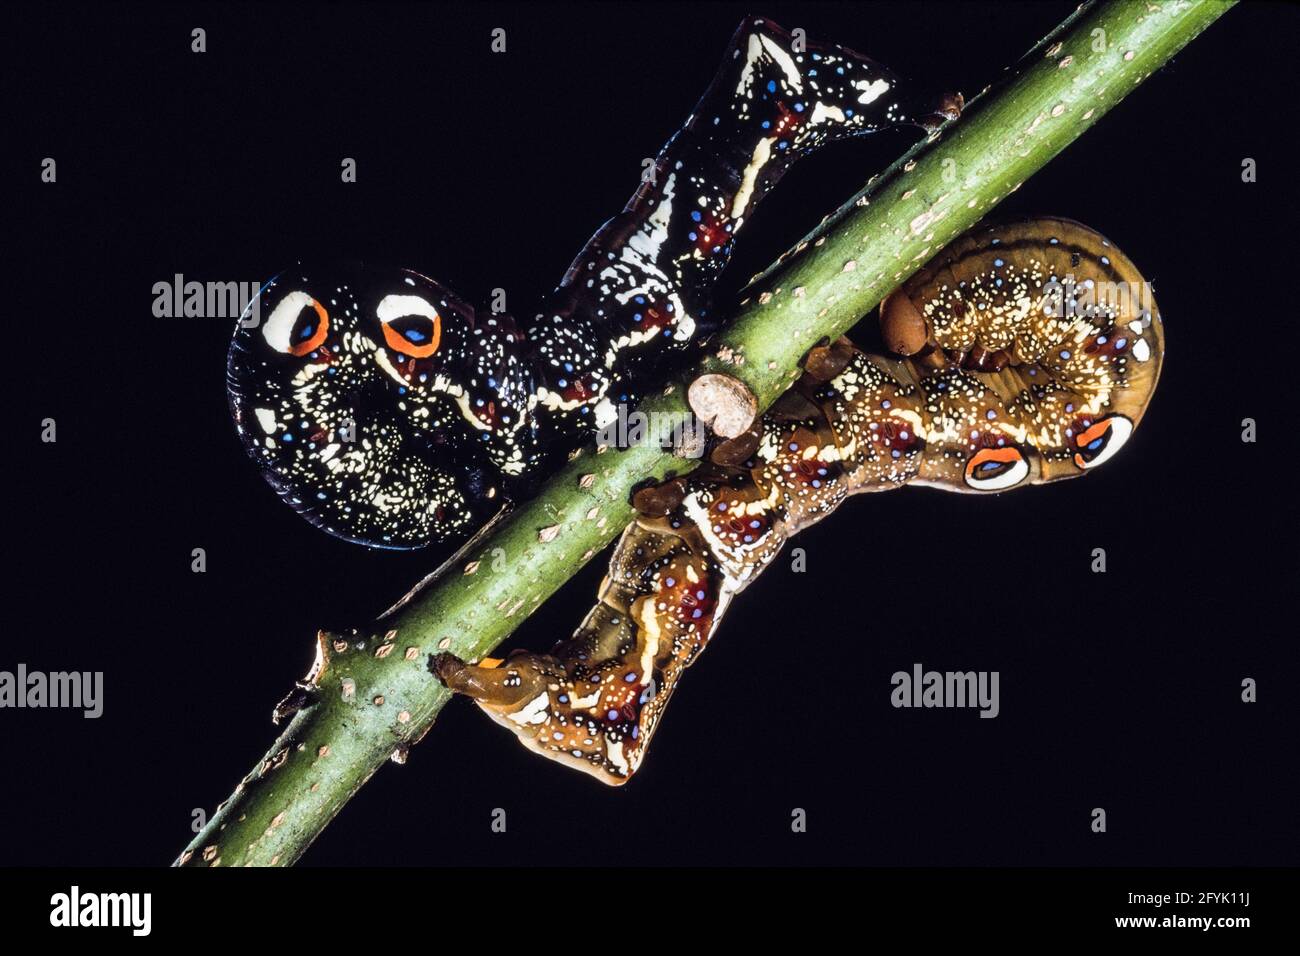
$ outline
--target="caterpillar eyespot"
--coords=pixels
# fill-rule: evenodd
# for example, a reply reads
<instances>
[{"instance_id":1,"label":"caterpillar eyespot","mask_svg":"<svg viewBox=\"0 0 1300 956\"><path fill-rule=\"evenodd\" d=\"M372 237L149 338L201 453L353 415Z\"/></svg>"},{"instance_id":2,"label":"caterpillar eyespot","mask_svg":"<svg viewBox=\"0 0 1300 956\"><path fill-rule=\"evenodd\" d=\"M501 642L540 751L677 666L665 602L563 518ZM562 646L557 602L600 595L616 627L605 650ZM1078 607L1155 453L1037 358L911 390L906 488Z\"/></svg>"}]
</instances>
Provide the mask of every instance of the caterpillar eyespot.
<instances>
[{"instance_id":1,"label":"caterpillar eyespot","mask_svg":"<svg viewBox=\"0 0 1300 956\"><path fill-rule=\"evenodd\" d=\"M1133 423L1124 416L1116 414L1109 416L1088 426L1074 436L1077 449L1074 459L1079 468L1086 470L1097 466L1112 458L1127 441L1133 430Z\"/></svg>"},{"instance_id":2,"label":"caterpillar eyespot","mask_svg":"<svg viewBox=\"0 0 1300 956\"><path fill-rule=\"evenodd\" d=\"M1014 447L981 449L967 460L964 475L965 483L973 489L981 491L1002 491L1013 487L1029 476L1029 464L1022 453Z\"/></svg>"},{"instance_id":3,"label":"caterpillar eyespot","mask_svg":"<svg viewBox=\"0 0 1300 956\"><path fill-rule=\"evenodd\" d=\"M284 296L272 311L265 323L262 333L269 346L278 352L300 357L314 352L327 338L330 328L329 317L324 307L304 291L295 291Z\"/></svg>"},{"instance_id":4,"label":"caterpillar eyespot","mask_svg":"<svg viewBox=\"0 0 1300 956\"><path fill-rule=\"evenodd\" d=\"M428 358L437 352L441 338L441 319L433 305L418 295L388 294L378 304L376 312L381 323L386 344L391 348L413 358Z\"/></svg>"},{"instance_id":5,"label":"caterpillar eyespot","mask_svg":"<svg viewBox=\"0 0 1300 956\"><path fill-rule=\"evenodd\" d=\"M931 441L942 448L919 477L921 483L1001 491L1025 480L1045 481L1078 475L1110 460L1128 439L1155 388L1163 356L1163 326L1149 284L1121 251L1098 233L1070 219L1046 218L978 227L955 241L881 304L881 325L886 344L894 349L900 341L932 410ZM999 441L1024 453L1026 469L989 469L985 448Z\"/></svg>"}]
</instances>

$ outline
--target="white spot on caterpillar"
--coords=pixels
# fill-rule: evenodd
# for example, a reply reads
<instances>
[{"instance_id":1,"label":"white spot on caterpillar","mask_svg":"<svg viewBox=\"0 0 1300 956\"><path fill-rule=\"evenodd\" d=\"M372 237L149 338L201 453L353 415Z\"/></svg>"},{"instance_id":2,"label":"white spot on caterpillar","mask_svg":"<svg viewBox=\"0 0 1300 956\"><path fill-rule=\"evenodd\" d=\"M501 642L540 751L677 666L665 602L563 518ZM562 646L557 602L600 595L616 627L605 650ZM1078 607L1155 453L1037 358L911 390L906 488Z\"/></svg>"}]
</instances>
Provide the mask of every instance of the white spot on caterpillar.
<instances>
[{"instance_id":1,"label":"white spot on caterpillar","mask_svg":"<svg viewBox=\"0 0 1300 956\"><path fill-rule=\"evenodd\" d=\"M314 377L329 367L327 363L322 362L304 365L294 377L291 383L296 392L300 392L311 382ZM300 394L299 401L306 408L306 404Z\"/></svg>"},{"instance_id":2,"label":"white spot on caterpillar","mask_svg":"<svg viewBox=\"0 0 1300 956\"><path fill-rule=\"evenodd\" d=\"M654 602L650 600L645 600L642 605L641 618L641 624L647 638L645 643L640 661L641 674L652 674L654 660L661 642L661 632L658 619L655 615Z\"/></svg>"},{"instance_id":3,"label":"white spot on caterpillar","mask_svg":"<svg viewBox=\"0 0 1300 956\"><path fill-rule=\"evenodd\" d=\"M802 80L798 69L788 53L768 37L762 36L762 43L769 54L786 75L787 81L796 93L803 93Z\"/></svg>"},{"instance_id":4,"label":"white spot on caterpillar","mask_svg":"<svg viewBox=\"0 0 1300 956\"><path fill-rule=\"evenodd\" d=\"M267 434L273 434L277 426L273 411L269 409L263 409L259 408L254 410L254 414L262 430Z\"/></svg>"},{"instance_id":5,"label":"white spot on caterpillar","mask_svg":"<svg viewBox=\"0 0 1300 956\"><path fill-rule=\"evenodd\" d=\"M622 772L625 774L629 772L629 765L623 754L623 743L620 741L616 743L611 743L606 741L606 754L609 761Z\"/></svg>"},{"instance_id":6,"label":"white spot on caterpillar","mask_svg":"<svg viewBox=\"0 0 1300 956\"><path fill-rule=\"evenodd\" d=\"M846 118L843 112L839 107L833 106L827 106L819 101L815 106L811 114L809 121L810 125L816 125L822 122L828 118L838 123L844 123Z\"/></svg>"},{"instance_id":7,"label":"white spot on caterpillar","mask_svg":"<svg viewBox=\"0 0 1300 956\"><path fill-rule=\"evenodd\" d=\"M747 88L751 83L754 65L762 53L762 45L758 34L751 34L748 40L745 66L743 67L736 91L737 94L745 94Z\"/></svg>"},{"instance_id":8,"label":"white spot on caterpillar","mask_svg":"<svg viewBox=\"0 0 1300 956\"><path fill-rule=\"evenodd\" d=\"M384 372L397 383L402 386L407 386L408 383L401 373L393 366L384 351L380 350L376 350L374 354L375 360Z\"/></svg>"},{"instance_id":9,"label":"white spot on caterpillar","mask_svg":"<svg viewBox=\"0 0 1300 956\"><path fill-rule=\"evenodd\" d=\"M664 185L662 199L660 203L647 219L646 224L650 229L641 228L627 241L630 249L653 262L657 260L660 248L667 237L675 190L675 173L670 173Z\"/></svg>"},{"instance_id":10,"label":"white spot on caterpillar","mask_svg":"<svg viewBox=\"0 0 1300 956\"><path fill-rule=\"evenodd\" d=\"M587 697L583 698L571 697L571 707L575 710L594 707L598 704L601 696L599 689Z\"/></svg>"},{"instance_id":11,"label":"white spot on caterpillar","mask_svg":"<svg viewBox=\"0 0 1300 956\"><path fill-rule=\"evenodd\" d=\"M547 692L543 691L516 712L508 715L509 719L520 725L541 723L546 720L549 703L549 698Z\"/></svg>"},{"instance_id":12,"label":"white spot on caterpillar","mask_svg":"<svg viewBox=\"0 0 1300 956\"><path fill-rule=\"evenodd\" d=\"M870 82L864 80L851 83L854 87L862 91L858 98L859 104L869 104L873 102L890 89L888 81L881 79Z\"/></svg>"},{"instance_id":13,"label":"white spot on caterpillar","mask_svg":"<svg viewBox=\"0 0 1300 956\"><path fill-rule=\"evenodd\" d=\"M616 408L607 397L602 397L594 410L594 417L597 430L603 429L617 419L618 415Z\"/></svg>"},{"instance_id":14,"label":"white spot on caterpillar","mask_svg":"<svg viewBox=\"0 0 1300 956\"><path fill-rule=\"evenodd\" d=\"M744 94L752 81L754 66L762 56L766 52L785 74L786 80L796 93L802 93L802 79L794 62L787 52L768 37L756 33L749 35L746 53L746 61L736 90L737 94Z\"/></svg>"}]
</instances>

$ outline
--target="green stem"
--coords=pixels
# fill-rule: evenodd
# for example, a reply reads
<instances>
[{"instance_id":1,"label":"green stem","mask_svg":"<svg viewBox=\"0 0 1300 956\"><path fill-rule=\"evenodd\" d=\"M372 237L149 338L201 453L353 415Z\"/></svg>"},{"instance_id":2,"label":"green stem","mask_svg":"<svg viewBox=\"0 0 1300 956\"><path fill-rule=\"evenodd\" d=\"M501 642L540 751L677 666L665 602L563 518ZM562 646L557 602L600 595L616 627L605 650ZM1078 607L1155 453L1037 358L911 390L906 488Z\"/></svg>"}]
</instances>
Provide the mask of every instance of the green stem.
<instances>
[{"instance_id":1,"label":"green stem","mask_svg":"<svg viewBox=\"0 0 1300 956\"><path fill-rule=\"evenodd\" d=\"M685 385L702 372L725 372L747 383L763 409L795 380L802 355L818 341L843 334L946 243L970 227L1231 6L1223 0L1112 0L1082 8L1034 49L1013 81L976 99L961 120L909 152L759 278L710 353L695 369L640 406L641 411L686 415ZM445 649L470 660L487 654L625 526L632 517L627 491L640 480L688 470L691 464L649 445L626 450L586 448L530 500L476 544L465 559L423 584L380 620L351 634L320 634L317 671L306 702L262 761L248 774L177 861L181 865L286 865L294 863L343 805L390 756L403 761L408 747L422 737L449 696L426 667L429 655Z\"/></svg>"}]
</instances>

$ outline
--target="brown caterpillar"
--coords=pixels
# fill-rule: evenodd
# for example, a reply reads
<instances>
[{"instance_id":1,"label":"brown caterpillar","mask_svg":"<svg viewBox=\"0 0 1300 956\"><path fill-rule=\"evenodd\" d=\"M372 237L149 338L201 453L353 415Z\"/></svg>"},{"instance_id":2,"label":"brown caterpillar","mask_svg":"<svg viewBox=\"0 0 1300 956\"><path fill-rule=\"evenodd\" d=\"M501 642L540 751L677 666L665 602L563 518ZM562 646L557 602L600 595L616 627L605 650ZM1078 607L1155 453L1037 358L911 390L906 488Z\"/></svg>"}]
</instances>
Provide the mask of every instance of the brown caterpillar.
<instances>
[{"instance_id":1,"label":"brown caterpillar","mask_svg":"<svg viewBox=\"0 0 1300 956\"><path fill-rule=\"evenodd\" d=\"M506 660L467 664L448 654L434 656L430 666L449 688L469 696L538 752L619 786L634 774L680 676L706 646L733 597L757 577L792 535L827 516L852 494L916 484L963 492L994 492L1081 475L1111 458L1130 437L1154 392L1163 356L1163 329L1149 286L1127 257L1097 233L1073 221L1047 218L978 229L956 240L881 305L881 331L894 356L863 353L845 339L811 350L802 378L745 434L720 444L698 471L636 495L639 516L618 541L598 602L576 633L546 654L515 652Z\"/></svg>"}]
</instances>

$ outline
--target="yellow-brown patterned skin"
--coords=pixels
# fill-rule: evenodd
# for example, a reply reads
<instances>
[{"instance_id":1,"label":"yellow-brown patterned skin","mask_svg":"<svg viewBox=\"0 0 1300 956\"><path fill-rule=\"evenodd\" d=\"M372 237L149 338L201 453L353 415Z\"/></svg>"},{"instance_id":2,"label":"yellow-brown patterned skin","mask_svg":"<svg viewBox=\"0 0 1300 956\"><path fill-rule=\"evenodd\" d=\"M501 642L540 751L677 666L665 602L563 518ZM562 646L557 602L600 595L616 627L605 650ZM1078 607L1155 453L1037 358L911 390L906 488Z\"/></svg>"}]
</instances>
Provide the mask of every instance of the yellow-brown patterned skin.
<instances>
[{"instance_id":1,"label":"yellow-brown patterned skin","mask_svg":"<svg viewBox=\"0 0 1300 956\"><path fill-rule=\"evenodd\" d=\"M1066 219L1037 219L975 230L955 241L881 305L882 334L896 355L864 354L844 339L809 353L802 378L744 435L716 446L708 464L636 501L644 512L626 529L616 548L597 603L574 635L547 654L516 653L503 662L467 664L446 653L433 658L435 673L454 690L468 695L535 750L619 786L635 772L680 676L708 644L731 600L764 570L788 538L832 512L849 495L916 484L963 492L996 492L1080 475L1111 458L1129 439L1154 391L1164 353L1163 327L1148 285L1127 258L1099 234Z\"/></svg>"}]
</instances>

